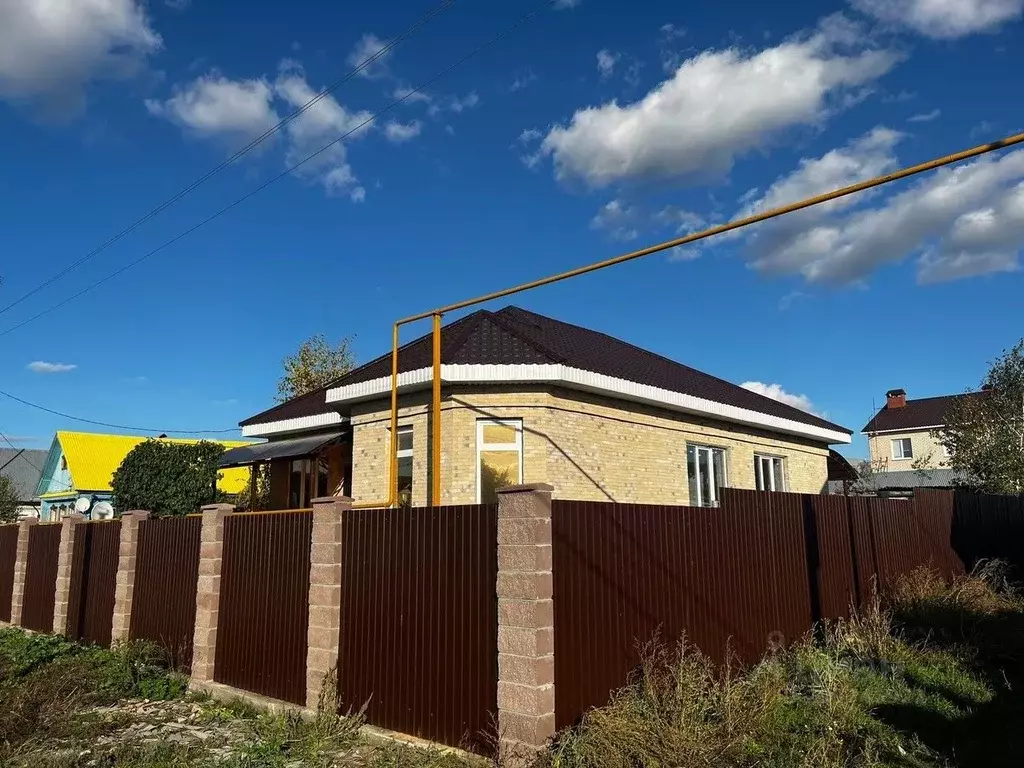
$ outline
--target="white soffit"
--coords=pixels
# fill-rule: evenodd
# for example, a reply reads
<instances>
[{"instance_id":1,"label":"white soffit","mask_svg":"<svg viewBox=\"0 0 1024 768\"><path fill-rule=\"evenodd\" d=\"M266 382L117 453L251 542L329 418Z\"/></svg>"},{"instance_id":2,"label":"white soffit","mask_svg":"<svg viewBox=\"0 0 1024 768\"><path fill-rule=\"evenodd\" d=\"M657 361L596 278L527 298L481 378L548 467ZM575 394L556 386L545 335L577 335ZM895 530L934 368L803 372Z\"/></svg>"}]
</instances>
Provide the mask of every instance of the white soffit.
<instances>
[{"instance_id":1,"label":"white soffit","mask_svg":"<svg viewBox=\"0 0 1024 768\"><path fill-rule=\"evenodd\" d=\"M674 410L752 426L772 431L801 436L830 443L851 443L851 434L664 389L558 364L472 365L441 365L441 379L446 384L475 383L550 383ZM325 398L328 403L348 403L375 398L390 392L391 376L379 378L328 390ZM399 374L398 387L401 392L428 386L432 381L432 368L426 367Z\"/></svg>"},{"instance_id":2,"label":"white soffit","mask_svg":"<svg viewBox=\"0 0 1024 768\"><path fill-rule=\"evenodd\" d=\"M321 414L250 425L242 427L242 436L247 437L257 437L281 434L296 431L301 431L326 426L338 425L347 423L348 419L335 412Z\"/></svg>"}]
</instances>

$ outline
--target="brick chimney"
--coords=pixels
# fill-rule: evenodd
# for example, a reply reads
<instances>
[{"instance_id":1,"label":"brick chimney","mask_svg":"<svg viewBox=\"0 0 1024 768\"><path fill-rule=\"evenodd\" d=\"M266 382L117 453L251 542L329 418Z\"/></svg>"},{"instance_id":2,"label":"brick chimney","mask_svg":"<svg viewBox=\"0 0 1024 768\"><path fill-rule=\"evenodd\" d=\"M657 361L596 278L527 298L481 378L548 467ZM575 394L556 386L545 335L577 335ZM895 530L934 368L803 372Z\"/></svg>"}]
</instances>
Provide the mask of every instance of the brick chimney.
<instances>
[{"instance_id":1,"label":"brick chimney","mask_svg":"<svg viewBox=\"0 0 1024 768\"><path fill-rule=\"evenodd\" d=\"M902 389L894 389L886 392L887 402L886 409L895 409L905 407L906 403L906 392Z\"/></svg>"}]
</instances>

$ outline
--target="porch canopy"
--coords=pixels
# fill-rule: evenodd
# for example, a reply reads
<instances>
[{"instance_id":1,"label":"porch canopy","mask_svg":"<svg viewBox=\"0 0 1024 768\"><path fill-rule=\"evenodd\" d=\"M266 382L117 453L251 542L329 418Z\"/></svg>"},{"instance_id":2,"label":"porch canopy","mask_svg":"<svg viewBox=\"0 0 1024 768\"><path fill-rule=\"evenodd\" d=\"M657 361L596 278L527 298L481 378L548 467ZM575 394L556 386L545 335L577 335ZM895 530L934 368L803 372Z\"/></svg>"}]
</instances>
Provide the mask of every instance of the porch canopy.
<instances>
[{"instance_id":1,"label":"porch canopy","mask_svg":"<svg viewBox=\"0 0 1024 768\"><path fill-rule=\"evenodd\" d=\"M219 461L219 468L226 468L243 466L280 459L301 458L316 454L325 446L341 438L345 432L333 432L243 446L225 451Z\"/></svg>"}]
</instances>

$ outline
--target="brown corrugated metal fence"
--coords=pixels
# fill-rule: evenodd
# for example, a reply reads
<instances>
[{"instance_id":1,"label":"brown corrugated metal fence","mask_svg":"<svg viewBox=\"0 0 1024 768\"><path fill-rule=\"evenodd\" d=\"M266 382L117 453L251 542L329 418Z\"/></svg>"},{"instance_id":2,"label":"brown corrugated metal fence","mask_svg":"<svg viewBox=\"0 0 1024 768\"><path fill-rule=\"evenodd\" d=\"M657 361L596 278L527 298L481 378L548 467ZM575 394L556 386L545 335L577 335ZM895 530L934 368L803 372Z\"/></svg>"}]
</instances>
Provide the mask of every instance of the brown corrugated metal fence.
<instances>
[{"instance_id":1,"label":"brown corrugated metal fence","mask_svg":"<svg viewBox=\"0 0 1024 768\"><path fill-rule=\"evenodd\" d=\"M76 525L68 603L67 626L66 630L68 637L106 647L110 646L117 571L118 567L121 521L109 521L80 523Z\"/></svg>"},{"instance_id":2,"label":"brown corrugated metal fence","mask_svg":"<svg viewBox=\"0 0 1024 768\"><path fill-rule=\"evenodd\" d=\"M52 632L57 569L61 530L61 524L41 524L32 526L29 536L28 557L21 627L41 632Z\"/></svg>"},{"instance_id":3,"label":"brown corrugated metal fence","mask_svg":"<svg viewBox=\"0 0 1024 768\"><path fill-rule=\"evenodd\" d=\"M873 589L889 590L901 575L923 565L949 576L963 572L963 563L954 548L954 509L952 493L922 493L914 501L833 497L726 490L718 509L562 501L553 501L556 720L559 727L573 723L587 708L605 703L610 692L622 686L639 660L640 648L655 637L672 644L683 634L717 662L731 649L741 661L754 662L772 645L789 643L806 634L817 620L848 615L851 607L870 598ZM1024 535L1020 506L997 502L1005 520L998 528L1005 537L1017 523L1015 543ZM970 504L991 509L993 504L972 500L960 516L964 531L984 528ZM978 543L978 550L994 551L993 547Z\"/></svg>"},{"instance_id":4,"label":"brown corrugated metal fence","mask_svg":"<svg viewBox=\"0 0 1024 768\"><path fill-rule=\"evenodd\" d=\"M175 517L144 520L139 523L135 576L130 628L130 638L148 640L161 646L169 653L173 667L187 671L191 666L202 521L201 517Z\"/></svg>"},{"instance_id":5,"label":"brown corrugated metal fence","mask_svg":"<svg viewBox=\"0 0 1024 768\"><path fill-rule=\"evenodd\" d=\"M427 739L478 751L487 750L497 709L497 601L495 588L497 569L497 506L470 505L420 509L358 510L344 514L343 537L339 695L342 710L366 708L368 723Z\"/></svg>"},{"instance_id":6,"label":"brown corrugated metal fence","mask_svg":"<svg viewBox=\"0 0 1024 768\"><path fill-rule=\"evenodd\" d=\"M966 566L970 569L981 560L998 558L1010 564L1014 571L1012 577L1019 581L1024 579L1024 497L986 496L957 492L955 499L955 511L952 536L955 549L962 557Z\"/></svg>"},{"instance_id":7,"label":"brown corrugated metal fence","mask_svg":"<svg viewBox=\"0 0 1024 768\"><path fill-rule=\"evenodd\" d=\"M215 681L300 705L305 705L309 573L312 512L230 514L225 520L218 632L215 659Z\"/></svg>"},{"instance_id":8,"label":"brown corrugated metal fence","mask_svg":"<svg viewBox=\"0 0 1024 768\"><path fill-rule=\"evenodd\" d=\"M19 530L19 525L0 525L0 621L10 622L15 568Z\"/></svg>"}]
</instances>

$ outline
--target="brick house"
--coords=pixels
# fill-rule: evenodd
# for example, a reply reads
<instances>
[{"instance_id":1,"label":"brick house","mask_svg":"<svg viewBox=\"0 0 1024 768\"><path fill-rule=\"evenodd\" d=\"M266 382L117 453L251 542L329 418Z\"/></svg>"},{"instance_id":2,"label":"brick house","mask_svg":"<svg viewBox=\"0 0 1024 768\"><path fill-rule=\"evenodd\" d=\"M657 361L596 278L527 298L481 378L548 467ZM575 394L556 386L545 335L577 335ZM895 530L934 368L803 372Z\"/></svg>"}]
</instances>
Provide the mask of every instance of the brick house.
<instances>
[{"instance_id":1,"label":"brick house","mask_svg":"<svg viewBox=\"0 0 1024 768\"><path fill-rule=\"evenodd\" d=\"M986 392L979 392L914 399L908 399L905 389L894 389L886 392L886 403L863 428L862 433L867 437L872 471L868 490L893 495L905 494L919 487L941 488L956 485L957 479L948 467L946 450L935 434L946 425L951 408L959 399L984 397Z\"/></svg>"},{"instance_id":2,"label":"brick house","mask_svg":"<svg viewBox=\"0 0 1024 768\"><path fill-rule=\"evenodd\" d=\"M495 486L525 482L550 482L556 497L620 502L715 505L721 487L820 493L827 486L829 444L850 443L851 430L609 336L510 306L498 311L478 311L444 327L442 338L442 504L458 504L492 500ZM390 433L390 357L389 353L354 370L327 387L293 399L241 422L244 437L265 437L270 442L226 452L223 465L270 464L269 508L300 508L317 496L344 493L359 502L386 498ZM399 358L399 486L402 500L417 507L429 503L429 423L432 340L428 334L402 347Z\"/></svg>"}]
</instances>

